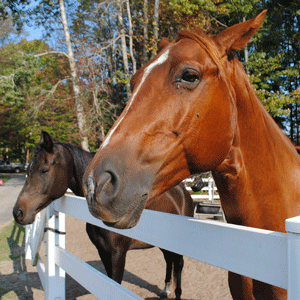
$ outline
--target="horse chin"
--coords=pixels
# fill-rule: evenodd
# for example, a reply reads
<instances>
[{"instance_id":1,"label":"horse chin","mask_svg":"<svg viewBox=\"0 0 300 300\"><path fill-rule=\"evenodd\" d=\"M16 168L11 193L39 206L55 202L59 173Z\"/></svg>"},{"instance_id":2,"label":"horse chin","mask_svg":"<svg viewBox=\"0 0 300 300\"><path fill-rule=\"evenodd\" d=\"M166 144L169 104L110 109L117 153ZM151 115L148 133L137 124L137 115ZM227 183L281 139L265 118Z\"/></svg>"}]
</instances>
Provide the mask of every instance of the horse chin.
<instances>
[{"instance_id":1,"label":"horse chin","mask_svg":"<svg viewBox=\"0 0 300 300\"><path fill-rule=\"evenodd\" d=\"M114 223L111 223L103 221L103 222L106 226L115 228L120 229L129 229L134 227L137 223L137 222L132 223L130 219L130 221L128 220L123 220L123 219L119 221Z\"/></svg>"},{"instance_id":2,"label":"horse chin","mask_svg":"<svg viewBox=\"0 0 300 300\"><path fill-rule=\"evenodd\" d=\"M141 216L141 213L137 215L135 214L129 218L126 216L122 218L122 219L116 222L112 223L104 221L102 222L106 225L110 227L112 227L120 229L128 229L132 228L136 226Z\"/></svg>"},{"instance_id":3,"label":"horse chin","mask_svg":"<svg viewBox=\"0 0 300 300\"><path fill-rule=\"evenodd\" d=\"M34 223L35 219L36 218L31 218L33 219L23 222L19 223L22 225L29 225Z\"/></svg>"},{"instance_id":4,"label":"horse chin","mask_svg":"<svg viewBox=\"0 0 300 300\"><path fill-rule=\"evenodd\" d=\"M102 211L104 210L98 209L94 206L89 206L89 210L92 215L96 218L102 220L104 224L110 227L112 227L120 229L129 229L136 226L140 219L143 210L147 201L147 194L146 194L141 197L141 198L133 208L133 209L129 211L116 220L111 215L109 216Z\"/></svg>"}]
</instances>

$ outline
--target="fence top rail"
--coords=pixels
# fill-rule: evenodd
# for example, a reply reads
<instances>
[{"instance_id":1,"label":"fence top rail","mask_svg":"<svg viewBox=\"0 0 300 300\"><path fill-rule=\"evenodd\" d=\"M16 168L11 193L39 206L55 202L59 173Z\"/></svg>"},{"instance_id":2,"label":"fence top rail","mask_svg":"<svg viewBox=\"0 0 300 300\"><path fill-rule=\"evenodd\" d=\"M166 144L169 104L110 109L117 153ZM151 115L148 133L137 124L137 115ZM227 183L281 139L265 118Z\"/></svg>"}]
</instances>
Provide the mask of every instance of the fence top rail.
<instances>
[{"instance_id":1,"label":"fence top rail","mask_svg":"<svg viewBox=\"0 0 300 300\"><path fill-rule=\"evenodd\" d=\"M300 233L300 216L297 216L286 220L286 229L288 232L299 233Z\"/></svg>"},{"instance_id":2,"label":"fence top rail","mask_svg":"<svg viewBox=\"0 0 300 300\"><path fill-rule=\"evenodd\" d=\"M103 222L93 217L89 212L85 198L69 195L67 195L55 201L54 206L55 210L59 211L95 225L142 241L192 258L225 269L274 285L287 289L287 268L287 249L286 234L265 230L222 223L163 213L155 211L145 210L137 226L131 229L121 230L109 227L103 224Z\"/></svg>"},{"instance_id":3,"label":"fence top rail","mask_svg":"<svg viewBox=\"0 0 300 300\"><path fill-rule=\"evenodd\" d=\"M203 220L185 216L170 214L158 211L144 209L143 216L139 222L134 228L128 229L119 229L112 227L107 226L100 220L94 217L89 213L87 203L84 197L66 194L62 197L54 201L54 210L59 211L71 216L76 215L78 219L85 221L88 219L91 224L125 235L126 234L130 235L134 233L144 219L155 218L155 220L161 218L167 218L167 221L161 220L162 224L166 224L170 220L180 223L180 220L184 220L189 222L193 222L201 224L212 225L215 227L231 228L234 229L249 232L260 233L264 235L270 235L270 234L275 236L286 237L285 233L278 232L264 229L249 227L227 223L217 222L213 220ZM84 212L79 210L84 207ZM300 220L300 216L295 218L299 218ZM288 220L295 219L292 218ZM87 213L87 216L84 214Z\"/></svg>"}]
</instances>

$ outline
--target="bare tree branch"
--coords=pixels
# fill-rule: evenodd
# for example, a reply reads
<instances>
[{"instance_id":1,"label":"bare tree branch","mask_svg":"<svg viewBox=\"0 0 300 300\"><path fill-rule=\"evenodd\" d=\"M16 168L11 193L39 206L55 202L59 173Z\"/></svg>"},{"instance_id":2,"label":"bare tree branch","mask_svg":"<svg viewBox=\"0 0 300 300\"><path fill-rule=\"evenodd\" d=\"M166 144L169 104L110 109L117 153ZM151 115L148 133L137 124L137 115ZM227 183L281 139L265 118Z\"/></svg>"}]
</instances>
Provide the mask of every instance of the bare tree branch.
<instances>
[{"instance_id":1,"label":"bare tree branch","mask_svg":"<svg viewBox=\"0 0 300 300\"><path fill-rule=\"evenodd\" d=\"M38 57L50 54L60 54L65 56L69 59L70 59L69 55L67 53L60 51L49 51L47 52L33 55L35 56L33 57Z\"/></svg>"}]
</instances>

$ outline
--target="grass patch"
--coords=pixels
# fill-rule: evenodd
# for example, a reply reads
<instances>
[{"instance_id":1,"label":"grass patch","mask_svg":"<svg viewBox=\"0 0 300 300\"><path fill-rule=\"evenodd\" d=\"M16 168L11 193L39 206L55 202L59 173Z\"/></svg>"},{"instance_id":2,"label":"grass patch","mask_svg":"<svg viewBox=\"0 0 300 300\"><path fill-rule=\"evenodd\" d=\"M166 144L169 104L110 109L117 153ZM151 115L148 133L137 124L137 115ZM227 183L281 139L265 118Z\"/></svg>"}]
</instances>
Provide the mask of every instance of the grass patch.
<instances>
[{"instance_id":1,"label":"grass patch","mask_svg":"<svg viewBox=\"0 0 300 300\"><path fill-rule=\"evenodd\" d=\"M15 291L9 291L6 293L4 292L7 292L3 289L0 289L0 294L4 296L0 297L1 300L12 300L19 299L19 298Z\"/></svg>"},{"instance_id":2,"label":"grass patch","mask_svg":"<svg viewBox=\"0 0 300 300\"><path fill-rule=\"evenodd\" d=\"M196 192L193 192L193 195L208 195L209 194L208 191L200 191ZM215 190L214 195L219 195L218 191L216 191Z\"/></svg>"},{"instance_id":3,"label":"grass patch","mask_svg":"<svg viewBox=\"0 0 300 300\"><path fill-rule=\"evenodd\" d=\"M12 261L17 260L20 256L24 255L25 241L25 227L13 221L13 222L8 225L1 230L0 235L0 261Z\"/></svg>"},{"instance_id":4,"label":"grass patch","mask_svg":"<svg viewBox=\"0 0 300 300\"><path fill-rule=\"evenodd\" d=\"M0 175L0 180L4 181L2 182L4 183L11 179L11 177L9 176L4 175Z\"/></svg>"},{"instance_id":5,"label":"grass patch","mask_svg":"<svg viewBox=\"0 0 300 300\"><path fill-rule=\"evenodd\" d=\"M193 195L208 195L208 191L199 191L197 192L193 192Z\"/></svg>"}]
</instances>

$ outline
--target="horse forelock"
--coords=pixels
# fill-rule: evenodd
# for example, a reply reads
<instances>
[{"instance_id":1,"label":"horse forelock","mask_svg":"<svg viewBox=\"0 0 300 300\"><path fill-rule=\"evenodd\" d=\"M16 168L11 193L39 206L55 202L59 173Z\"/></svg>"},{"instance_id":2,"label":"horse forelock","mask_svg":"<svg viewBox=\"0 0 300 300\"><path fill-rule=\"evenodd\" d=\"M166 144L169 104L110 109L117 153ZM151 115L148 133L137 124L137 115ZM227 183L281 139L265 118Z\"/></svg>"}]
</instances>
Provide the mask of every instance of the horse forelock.
<instances>
[{"instance_id":1,"label":"horse forelock","mask_svg":"<svg viewBox=\"0 0 300 300\"><path fill-rule=\"evenodd\" d=\"M221 59L222 57L217 47L217 46L209 36L201 29L196 29L194 30L184 30L180 31L175 39L175 43L176 42L184 38L188 38L193 40L197 42L208 54L212 59L217 66L219 70L223 67L222 66Z\"/></svg>"},{"instance_id":2,"label":"horse forelock","mask_svg":"<svg viewBox=\"0 0 300 300\"><path fill-rule=\"evenodd\" d=\"M34 154L31 162L29 166L28 175L29 175L30 170L34 170L34 169L37 165L38 158L39 154L41 154L42 151L46 151L44 147L40 144L40 143L36 145L34 149Z\"/></svg>"}]
</instances>

